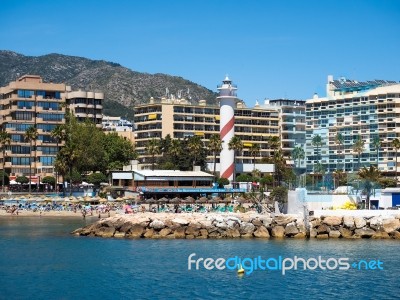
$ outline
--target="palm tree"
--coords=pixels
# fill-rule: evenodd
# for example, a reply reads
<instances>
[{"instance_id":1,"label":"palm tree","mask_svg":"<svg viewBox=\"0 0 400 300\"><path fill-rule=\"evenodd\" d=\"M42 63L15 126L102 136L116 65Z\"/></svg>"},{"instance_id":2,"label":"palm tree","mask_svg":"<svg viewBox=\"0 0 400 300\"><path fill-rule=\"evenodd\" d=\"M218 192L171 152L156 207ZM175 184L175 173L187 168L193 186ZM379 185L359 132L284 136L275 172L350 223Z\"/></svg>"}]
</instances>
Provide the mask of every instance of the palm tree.
<instances>
[{"instance_id":1,"label":"palm tree","mask_svg":"<svg viewBox=\"0 0 400 300\"><path fill-rule=\"evenodd\" d=\"M241 152L243 150L243 146L244 146L242 141L239 136L234 135L231 139L228 144L228 149L230 150L234 150L234 167L233 182L235 182L236 174L236 158L237 154Z\"/></svg>"},{"instance_id":2,"label":"palm tree","mask_svg":"<svg viewBox=\"0 0 400 300\"><path fill-rule=\"evenodd\" d=\"M219 134L212 134L209 140L208 146L209 150L213 153L214 159L214 164L213 171L214 177L216 174L216 161L217 153L220 153L222 150L222 145L223 141L221 139Z\"/></svg>"},{"instance_id":3,"label":"palm tree","mask_svg":"<svg viewBox=\"0 0 400 300\"><path fill-rule=\"evenodd\" d=\"M4 178L5 176L5 159L6 145L10 145L11 141L11 135L8 133L4 131L1 131L0 134L0 143L2 151L3 160L2 161L2 171L3 169L2 176L2 191L4 194L5 190Z\"/></svg>"},{"instance_id":4,"label":"palm tree","mask_svg":"<svg viewBox=\"0 0 400 300\"><path fill-rule=\"evenodd\" d=\"M316 135L314 135L312 139L312 145L317 148L317 155L318 155L317 159L320 160L321 160L321 154L319 150L320 147L322 147L322 137L318 134Z\"/></svg>"},{"instance_id":5,"label":"palm tree","mask_svg":"<svg viewBox=\"0 0 400 300\"><path fill-rule=\"evenodd\" d=\"M258 156L261 150L260 145L261 144L253 143L249 150L251 155L252 155L253 159L253 170L255 170L256 158L256 156Z\"/></svg>"},{"instance_id":6,"label":"palm tree","mask_svg":"<svg viewBox=\"0 0 400 300\"><path fill-rule=\"evenodd\" d=\"M298 146L297 146L293 149L292 154L292 156L294 160L298 160L298 167L300 170L300 166L301 160L305 158L305 152L303 148Z\"/></svg>"},{"instance_id":7,"label":"palm tree","mask_svg":"<svg viewBox=\"0 0 400 300\"><path fill-rule=\"evenodd\" d=\"M190 153L193 158L193 162L192 163L194 168L197 158L201 153L204 147L204 145L200 137L198 136L193 136L189 138L187 146Z\"/></svg>"},{"instance_id":8,"label":"palm tree","mask_svg":"<svg viewBox=\"0 0 400 300\"><path fill-rule=\"evenodd\" d=\"M171 142L171 144L168 150L168 154L172 156L173 157L175 161L181 156L182 152L182 145L180 140L174 139Z\"/></svg>"},{"instance_id":9,"label":"palm tree","mask_svg":"<svg viewBox=\"0 0 400 300\"><path fill-rule=\"evenodd\" d=\"M29 193L31 193L31 187L32 163L32 159L33 143L36 142L37 136L38 138L38 133L36 127L32 126L28 128L25 133L25 140L30 143L30 151L29 170ZM36 162L36 153L33 161Z\"/></svg>"},{"instance_id":10,"label":"palm tree","mask_svg":"<svg viewBox=\"0 0 400 300\"><path fill-rule=\"evenodd\" d=\"M318 134L317 134L313 136L312 140L312 144L317 150L317 161L319 162L321 161L321 157L320 153L319 148L322 147L322 137ZM314 163L313 165L314 171L315 174L316 170L315 172L316 167Z\"/></svg>"},{"instance_id":11,"label":"palm tree","mask_svg":"<svg viewBox=\"0 0 400 300\"><path fill-rule=\"evenodd\" d=\"M400 140L398 138L394 139L391 143L392 147L394 147L396 151L396 157L395 155L396 160L395 164L396 170L395 168L396 176L396 181L397 183L397 178L398 174L397 169L398 171L397 166L398 151L400 148Z\"/></svg>"},{"instance_id":12,"label":"palm tree","mask_svg":"<svg viewBox=\"0 0 400 300\"><path fill-rule=\"evenodd\" d=\"M338 145L338 149L339 149L344 145L344 137L342 133L338 132L336 135L335 140ZM339 163L337 163L336 169L339 170ZM344 149L343 147L341 150L344 152ZM342 156L344 156L344 153L343 154L342 152ZM345 169L345 166L342 168Z\"/></svg>"},{"instance_id":13,"label":"palm tree","mask_svg":"<svg viewBox=\"0 0 400 300\"><path fill-rule=\"evenodd\" d=\"M154 170L155 162L155 156L161 153L160 145L159 140L153 138L147 142L145 149L146 153L152 157L152 170Z\"/></svg>"},{"instance_id":14,"label":"palm tree","mask_svg":"<svg viewBox=\"0 0 400 300\"><path fill-rule=\"evenodd\" d=\"M365 143L359 135L358 137L354 142L353 146L353 150L358 156L358 171L360 168L360 161L361 155L364 150L364 145Z\"/></svg>"},{"instance_id":15,"label":"palm tree","mask_svg":"<svg viewBox=\"0 0 400 300\"><path fill-rule=\"evenodd\" d=\"M268 144L271 149L276 150L281 148L281 144L279 136L270 136L268 139Z\"/></svg>"},{"instance_id":16,"label":"palm tree","mask_svg":"<svg viewBox=\"0 0 400 300\"><path fill-rule=\"evenodd\" d=\"M379 170L379 169L374 166L370 166L369 168L364 167L358 171L358 175L359 177L363 182L363 192L365 193L366 197L366 203L365 208L369 210L370 204L370 197L372 193L374 186L374 184L378 183L381 178L381 174Z\"/></svg>"},{"instance_id":17,"label":"palm tree","mask_svg":"<svg viewBox=\"0 0 400 300\"><path fill-rule=\"evenodd\" d=\"M376 150L377 155L376 157L377 165L378 170L379 168L379 150L381 146L381 142L379 138L379 136L375 136L375 138L373 140L372 144L373 146Z\"/></svg>"},{"instance_id":18,"label":"palm tree","mask_svg":"<svg viewBox=\"0 0 400 300\"><path fill-rule=\"evenodd\" d=\"M51 135L56 142L57 153L60 151L59 146L60 143L66 138L66 134L64 130L64 126L60 125L58 125L51 131ZM56 172L55 173L55 191L58 192L58 173L56 168L55 167Z\"/></svg>"}]
</instances>

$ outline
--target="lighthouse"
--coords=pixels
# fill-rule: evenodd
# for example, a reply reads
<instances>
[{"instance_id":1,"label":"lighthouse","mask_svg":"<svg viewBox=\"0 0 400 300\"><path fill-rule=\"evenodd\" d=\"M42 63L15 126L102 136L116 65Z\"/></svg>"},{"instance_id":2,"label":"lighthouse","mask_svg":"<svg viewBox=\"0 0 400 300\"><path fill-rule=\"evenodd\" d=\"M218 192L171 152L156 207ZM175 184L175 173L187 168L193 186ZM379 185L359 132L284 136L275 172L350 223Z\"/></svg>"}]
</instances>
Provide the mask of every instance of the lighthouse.
<instances>
[{"instance_id":1,"label":"lighthouse","mask_svg":"<svg viewBox=\"0 0 400 300\"><path fill-rule=\"evenodd\" d=\"M232 181L235 168L234 155L234 150L230 150L228 145L230 141L234 135L234 126L235 120L234 113L236 98L236 93L237 87L233 85L231 80L226 76L222 83L222 85L218 86L219 94L217 98L220 102L220 137L223 142L222 145L222 150L220 154L220 178L226 178Z\"/></svg>"}]
</instances>

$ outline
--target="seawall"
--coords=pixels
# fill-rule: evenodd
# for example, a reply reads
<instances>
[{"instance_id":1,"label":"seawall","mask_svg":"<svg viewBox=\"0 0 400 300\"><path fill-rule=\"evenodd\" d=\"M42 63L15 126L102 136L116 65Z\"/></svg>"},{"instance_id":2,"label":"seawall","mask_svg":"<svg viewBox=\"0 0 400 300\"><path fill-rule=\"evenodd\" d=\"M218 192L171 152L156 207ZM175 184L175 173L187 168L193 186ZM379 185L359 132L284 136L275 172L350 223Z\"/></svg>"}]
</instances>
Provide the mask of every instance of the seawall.
<instances>
[{"instance_id":1,"label":"seawall","mask_svg":"<svg viewBox=\"0 0 400 300\"><path fill-rule=\"evenodd\" d=\"M263 215L254 213L206 214L199 213L187 214L151 213L140 213L131 215L120 215L100 220L88 226L74 230L72 234L83 236L94 236L112 238L173 238L181 239L234 238L314 238L320 239L339 238L356 239L361 238L384 239L400 239L400 215L390 216L357 217L349 216L331 216L309 217L305 223L303 216L295 215Z\"/></svg>"}]
</instances>

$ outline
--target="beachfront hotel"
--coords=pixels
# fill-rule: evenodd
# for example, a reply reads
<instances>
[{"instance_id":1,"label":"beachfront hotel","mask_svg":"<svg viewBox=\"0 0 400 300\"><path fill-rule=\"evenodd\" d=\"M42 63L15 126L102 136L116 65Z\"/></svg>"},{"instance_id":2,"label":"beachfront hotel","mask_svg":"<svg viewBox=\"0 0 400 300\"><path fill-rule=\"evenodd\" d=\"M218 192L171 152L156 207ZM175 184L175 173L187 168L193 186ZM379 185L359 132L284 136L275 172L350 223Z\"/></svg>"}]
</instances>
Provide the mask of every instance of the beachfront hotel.
<instances>
[{"instance_id":1,"label":"beachfront hotel","mask_svg":"<svg viewBox=\"0 0 400 300\"><path fill-rule=\"evenodd\" d=\"M234 110L234 133L243 141L244 149L236 159L238 173L252 171L254 158L249 151L254 142L260 145L260 153L256 159L256 163L261 163L262 158L269 157L273 152L268 142L270 137L276 136L280 138L283 149L288 157L295 146L305 146L305 110L304 101L292 100L271 100L263 105L256 104L253 108L248 108L243 101L236 99ZM209 104L204 100L200 100L198 104L192 104L187 99L169 98L164 97L160 99L150 98L149 102L135 107L135 135L136 149L140 156L139 158L145 168L149 168L151 159L146 153L145 148L148 141L153 138L164 138L169 134L172 138L179 139L187 138L195 135L200 136L206 146L212 134L220 134L220 108L217 103L213 105ZM211 154L207 159L209 163L209 169L212 169L213 159ZM264 172L272 172L274 167L270 164ZM220 159L218 155L217 160L217 170L221 169L219 165Z\"/></svg>"},{"instance_id":2,"label":"beachfront hotel","mask_svg":"<svg viewBox=\"0 0 400 300\"><path fill-rule=\"evenodd\" d=\"M79 121L85 118L92 118L101 126L102 107L103 93L77 91L73 92L70 87L62 83L45 83L39 75L24 75L6 86L0 88L0 128L11 135L11 145L6 145L5 152L0 152L0 157L6 173L10 174L10 181L19 176L30 176L31 182L36 183L45 176L55 176L54 163L59 147L51 135L51 131L57 126L65 123L65 116L66 104L70 106L72 112L76 114ZM37 128L38 136L31 150L30 143L25 140L25 133L28 128L33 126ZM32 173L29 174L31 164Z\"/></svg>"},{"instance_id":3,"label":"beachfront hotel","mask_svg":"<svg viewBox=\"0 0 400 300\"><path fill-rule=\"evenodd\" d=\"M314 173L316 165L319 161L325 172L330 173L338 169L343 170L348 173L358 171L360 167L374 165L378 165L380 171L389 176L395 176L396 166L396 150L391 143L395 138L400 138L400 84L394 81L376 80L361 82L344 78L336 79L329 75L326 87L326 97L320 97L315 94L313 98L306 100L306 141L307 173ZM353 150L353 145L359 138L364 142L362 152L358 153ZM312 141L317 134L323 140L318 147ZM358 165L358 157L360 153L360 165ZM381 144L377 146L378 139Z\"/></svg>"}]
</instances>

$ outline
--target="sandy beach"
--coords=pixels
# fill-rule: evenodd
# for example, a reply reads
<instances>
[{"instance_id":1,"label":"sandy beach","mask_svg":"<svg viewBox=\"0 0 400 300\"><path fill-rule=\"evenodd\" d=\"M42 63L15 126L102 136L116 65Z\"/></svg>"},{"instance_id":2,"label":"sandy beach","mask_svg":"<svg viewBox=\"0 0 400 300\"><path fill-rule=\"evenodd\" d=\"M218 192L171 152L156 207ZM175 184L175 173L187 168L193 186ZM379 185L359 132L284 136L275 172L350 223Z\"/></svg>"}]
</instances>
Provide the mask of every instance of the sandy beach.
<instances>
[{"instance_id":1,"label":"sandy beach","mask_svg":"<svg viewBox=\"0 0 400 300\"><path fill-rule=\"evenodd\" d=\"M58 217L79 218L83 218L82 213L79 211L75 212L71 211L43 211L40 215L39 211L34 212L32 211L20 210L17 216L15 213L13 214L8 213L4 210L0 210L0 217L54 217ZM86 216L86 218L98 218L99 215L94 212L92 217L89 212ZM108 217L108 213L102 213L100 218L104 218ZM116 212L111 210L110 215L111 216L115 216Z\"/></svg>"}]
</instances>

